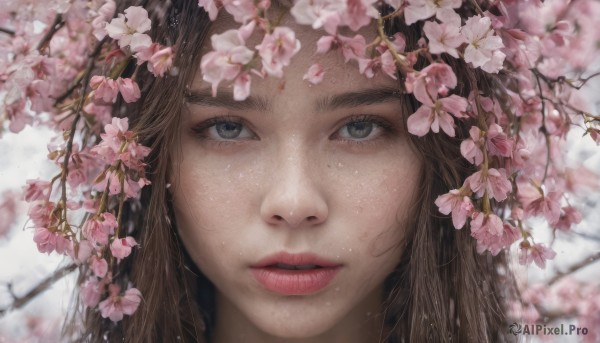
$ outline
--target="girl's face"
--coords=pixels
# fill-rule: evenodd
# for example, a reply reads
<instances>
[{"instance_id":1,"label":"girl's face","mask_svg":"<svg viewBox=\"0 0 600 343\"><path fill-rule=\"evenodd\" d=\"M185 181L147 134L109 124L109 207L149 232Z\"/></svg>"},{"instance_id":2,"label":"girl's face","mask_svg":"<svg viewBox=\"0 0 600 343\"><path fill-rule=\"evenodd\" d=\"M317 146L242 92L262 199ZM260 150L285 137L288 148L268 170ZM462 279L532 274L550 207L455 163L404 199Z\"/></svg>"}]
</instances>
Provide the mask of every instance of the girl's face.
<instances>
[{"instance_id":1,"label":"girl's face","mask_svg":"<svg viewBox=\"0 0 600 343\"><path fill-rule=\"evenodd\" d=\"M217 317L216 335L241 335L268 338L334 337L337 332L366 332L364 325L377 325L383 294L383 282L397 265L401 252L400 245L408 215L413 207L422 162L411 148L403 127L403 104L397 94L397 81L381 74L370 80L360 74L356 66L346 64L339 54L314 55L314 43L321 35L289 24L296 31L303 47L285 70L283 79L253 77L250 97L246 101L234 102L231 87L222 85L216 98L210 97L210 85L204 82L199 71L191 88L192 93L182 118L180 145L173 149L175 160L171 174L173 202L179 233L194 262L216 287ZM315 61L325 66L325 81L313 87L301 78ZM227 324L228 333L219 332ZM259 44L253 40L248 46Z\"/></svg>"}]
</instances>

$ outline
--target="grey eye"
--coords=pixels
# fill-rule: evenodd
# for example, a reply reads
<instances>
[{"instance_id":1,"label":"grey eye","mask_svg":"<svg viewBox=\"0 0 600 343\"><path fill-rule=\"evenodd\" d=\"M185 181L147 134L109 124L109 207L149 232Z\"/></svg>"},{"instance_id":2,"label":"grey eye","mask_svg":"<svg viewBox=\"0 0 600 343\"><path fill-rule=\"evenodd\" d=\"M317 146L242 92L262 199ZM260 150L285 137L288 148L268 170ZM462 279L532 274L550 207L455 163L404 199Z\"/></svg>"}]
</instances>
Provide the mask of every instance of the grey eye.
<instances>
[{"instance_id":1,"label":"grey eye","mask_svg":"<svg viewBox=\"0 0 600 343\"><path fill-rule=\"evenodd\" d=\"M224 122L215 124L214 128L218 136L223 139L234 139L239 137L243 129L243 125L241 123L231 122Z\"/></svg>"},{"instance_id":2,"label":"grey eye","mask_svg":"<svg viewBox=\"0 0 600 343\"><path fill-rule=\"evenodd\" d=\"M346 130L349 137L356 139L364 139L370 135L374 128L374 123L366 121L357 121L355 122L351 122L346 125Z\"/></svg>"}]
</instances>

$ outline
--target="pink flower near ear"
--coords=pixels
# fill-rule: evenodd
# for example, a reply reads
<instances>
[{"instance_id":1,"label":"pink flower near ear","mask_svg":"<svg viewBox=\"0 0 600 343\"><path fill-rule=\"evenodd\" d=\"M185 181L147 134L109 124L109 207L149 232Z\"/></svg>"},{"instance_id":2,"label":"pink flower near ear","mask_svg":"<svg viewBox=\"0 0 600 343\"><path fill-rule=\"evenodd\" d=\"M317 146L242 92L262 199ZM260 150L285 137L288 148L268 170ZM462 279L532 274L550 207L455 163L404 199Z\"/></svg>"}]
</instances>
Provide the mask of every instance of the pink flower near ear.
<instances>
[{"instance_id":1,"label":"pink flower near ear","mask_svg":"<svg viewBox=\"0 0 600 343\"><path fill-rule=\"evenodd\" d=\"M124 79L119 77L117 81L118 88L125 102L130 103L137 101L140 98L141 94L139 87L136 82L129 78Z\"/></svg>"},{"instance_id":2,"label":"pink flower near ear","mask_svg":"<svg viewBox=\"0 0 600 343\"><path fill-rule=\"evenodd\" d=\"M483 233L486 232L491 235L498 236L502 235L503 231L503 222L497 215L493 214L486 214L479 212L474 212L471 222L471 232L474 237Z\"/></svg>"},{"instance_id":3,"label":"pink flower near ear","mask_svg":"<svg viewBox=\"0 0 600 343\"><path fill-rule=\"evenodd\" d=\"M513 188L510 182L506 177L506 172L504 168L497 169L491 168L485 173L481 170L473 174L466 179L465 183L481 198L487 190L487 195L499 201L506 200L508 192Z\"/></svg>"},{"instance_id":4,"label":"pink flower near ear","mask_svg":"<svg viewBox=\"0 0 600 343\"><path fill-rule=\"evenodd\" d=\"M119 90L118 86L116 81L110 78L104 76L100 76L96 75L91 78L90 83L91 88L95 91L94 94L94 99L99 100L106 102L110 102L114 103L118 94Z\"/></svg>"},{"instance_id":5,"label":"pink flower near ear","mask_svg":"<svg viewBox=\"0 0 600 343\"><path fill-rule=\"evenodd\" d=\"M311 65L308 70L306 74L304 74L303 79L308 81L313 84L319 84L323 79L325 73L323 67L318 63L314 63L316 64Z\"/></svg>"},{"instance_id":6,"label":"pink flower near ear","mask_svg":"<svg viewBox=\"0 0 600 343\"><path fill-rule=\"evenodd\" d=\"M444 63L433 63L416 73L412 73L408 74L405 85L408 92L412 92L417 100L423 104L429 104L438 97L438 93L445 97L449 89L455 88L457 84L457 78L451 67Z\"/></svg>"},{"instance_id":7,"label":"pink flower near ear","mask_svg":"<svg viewBox=\"0 0 600 343\"><path fill-rule=\"evenodd\" d=\"M94 276L83 283L80 287L80 294L84 304L89 307L95 307L99 302L102 294L104 290L104 283L99 282Z\"/></svg>"},{"instance_id":8,"label":"pink flower near ear","mask_svg":"<svg viewBox=\"0 0 600 343\"><path fill-rule=\"evenodd\" d=\"M124 238L115 238L113 242L111 243L110 248L112 255L118 259L123 259L130 255L131 251L134 246L138 245L133 237L128 236Z\"/></svg>"},{"instance_id":9,"label":"pink flower near ear","mask_svg":"<svg viewBox=\"0 0 600 343\"><path fill-rule=\"evenodd\" d=\"M438 206L440 212L447 215L452 213L452 221L455 228L460 230L465 225L467 217L473 213L474 209L473 205L469 197L461 195L459 190L455 189L448 193L438 196L434 203Z\"/></svg>"},{"instance_id":10,"label":"pink flower near ear","mask_svg":"<svg viewBox=\"0 0 600 343\"><path fill-rule=\"evenodd\" d=\"M459 58L457 49L464 41L462 35L461 37L459 27L449 23L438 23L431 21L427 21L423 27L423 31L426 35L429 41L429 52L435 54L447 53L455 58Z\"/></svg>"},{"instance_id":11,"label":"pink flower near ear","mask_svg":"<svg viewBox=\"0 0 600 343\"><path fill-rule=\"evenodd\" d=\"M294 31L287 27L276 27L272 33L265 35L261 44L256 46L257 49L262 59L263 70L268 74L277 77L283 77L283 67L289 65L293 56L299 51L301 46L300 42L296 39Z\"/></svg>"},{"instance_id":12,"label":"pink flower near ear","mask_svg":"<svg viewBox=\"0 0 600 343\"><path fill-rule=\"evenodd\" d=\"M124 315L133 315L141 302L141 292L135 288L128 288L122 296L120 294L120 286L113 284L109 284L109 297L98 304L100 311L103 318L109 318L114 322L121 321Z\"/></svg>"},{"instance_id":13,"label":"pink flower near ear","mask_svg":"<svg viewBox=\"0 0 600 343\"><path fill-rule=\"evenodd\" d=\"M105 28L108 35L112 38L118 40L118 44L122 48L130 46L131 50L135 52L145 47L149 47L152 43L151 38L143 32L151 30L151 21L148 17L148 13L143 7L137 6L131 6L125 10L125 15L121 14L116 18L113 19Z\"/></svg>"}]
</instances>

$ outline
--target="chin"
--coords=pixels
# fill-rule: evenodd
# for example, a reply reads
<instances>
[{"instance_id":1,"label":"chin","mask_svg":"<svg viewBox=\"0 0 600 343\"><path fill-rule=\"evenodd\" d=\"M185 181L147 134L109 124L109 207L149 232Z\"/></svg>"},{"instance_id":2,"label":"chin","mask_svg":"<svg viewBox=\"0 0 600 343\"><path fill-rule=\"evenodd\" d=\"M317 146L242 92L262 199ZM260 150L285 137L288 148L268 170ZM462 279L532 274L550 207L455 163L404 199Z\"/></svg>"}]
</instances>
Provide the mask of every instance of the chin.
<instances>
[{"instance_id":1,"label":"chin","mask_svg":"<svg viewBox=\"0 0 600 343\"><path fill-rule=\"evenodd\" d=\"M255 326L268 335L283 339L304 339L316 337L324 334L333 328L337 321L335 315L329 311L323 311L324 304L313 310L287 311L279 309L275 311L266 311L260 314L256 312L248 314L255 317L250 320L254 322Z\"/></svg>"}]
</instances>

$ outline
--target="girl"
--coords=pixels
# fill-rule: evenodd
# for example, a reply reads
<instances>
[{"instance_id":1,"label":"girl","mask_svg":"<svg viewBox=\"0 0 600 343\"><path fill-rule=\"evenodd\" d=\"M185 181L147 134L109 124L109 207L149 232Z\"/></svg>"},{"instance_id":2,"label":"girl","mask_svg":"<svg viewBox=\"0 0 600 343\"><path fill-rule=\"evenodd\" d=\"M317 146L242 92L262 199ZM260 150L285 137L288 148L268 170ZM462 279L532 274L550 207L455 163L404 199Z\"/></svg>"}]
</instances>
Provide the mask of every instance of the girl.
<instances>
[{"instance_id":1,"label":"girl","mask_svg":"<svg viewBox=\"0 0 600 343\"><path fill-rule=\"evenodd\" d=\"M33 203L29 213L39 251L70 255L80 269L78 300L87 306L68 317L63 336L69 341L150 342L509 342L507 314L516 297L505 253L518 240L519 263L543 266L556 254L534 238L526 219L543 216L554 229L566 229L579 218L564 196L577 185L559 158L559 145L575 116L581 116L586 132L598 141L597 117L581 110L559 63L584 66L586 54L574 55L569 51L595 46L576 34L595 32L591 2L545 7L533 1L324 0L270 1L222 0L54 1L57 14L32 51L27 43L15 38L11 63L31 72L18 74L8 67L2 79L17 86L4 98L11 130L18 131L30 120L28 110L53 113L51 125L62 130L63 143L51 143L49 157L59 164L61 172L49 181L28 181L24 199ZM65 59L70 49L90 58ZM34 25L6 35L41 31ZM577 17L576 27L567 23Z\"/></svg>"},{"instance_id":2,"label":"girl","mask_svg":"<svg viewBox=\"0 0 600 343\"><path fill-rule=\"evenodd\" d=\"M83 339L136 342L196 341L201 342L497 342L505 339L506 324L502 304L511 294L510 276L506 275L504 252L494 257L478 254L467 230L456 231L447 217L439 216L433 200L450 189L458 188L473 168L461 158L458 142L438 134L419 138L407 132L406 118L417 109L414 100L403 92L402 84L381 73L369 80L337 55L316 56L310 48L302 49L286 69L284 79L270 78L254 81L249 98L235 102L231 89L222 85L214 98L199 69L200 57L211 49L208 36L236 28L234 19L223 14L213 23L195 1L175 1L171 4L146 3L147 9L166 13L163 21L153 29L153 39L176 46L177 77L138 79L143 94L138 106L127 111L143 143L151 148L147 170L152 184L142 195L141 207L125 216L133 224L135 240L143 244L114 276L128 278L144 295L138 312L115 325L95 311L87 311ZM313 47L320 35L308 27L295 24L287 14L281 20L298 34L301 47ZM327 67L328 78L315 87L302 80L303 73L316 61ZM409 47L416 47L419 34L398 20L388 25L389 35L402 31ZM458 65L461 71L458 93L467 96L477 76L471 69ZM376 34L372 25L359 31L371 40ZM273 13L282 12L286 6L274 3ZM246 46L260 44L259 39L251 37ZM493 82L481 80L483 88Z\"/></svg>"}]
</instances>

